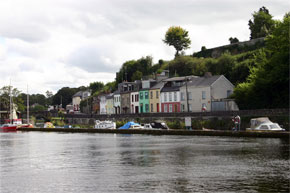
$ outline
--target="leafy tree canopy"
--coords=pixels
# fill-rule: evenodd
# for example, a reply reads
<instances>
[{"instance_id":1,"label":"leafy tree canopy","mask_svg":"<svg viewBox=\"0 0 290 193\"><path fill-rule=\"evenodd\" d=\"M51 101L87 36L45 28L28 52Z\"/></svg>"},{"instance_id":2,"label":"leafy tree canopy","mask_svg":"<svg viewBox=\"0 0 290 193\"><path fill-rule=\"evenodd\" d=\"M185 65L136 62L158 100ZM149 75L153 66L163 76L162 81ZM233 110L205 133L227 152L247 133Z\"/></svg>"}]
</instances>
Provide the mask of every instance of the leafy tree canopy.
<instances>
[{"instance_id":1,"label":"leafy tree canopy","mask_svg":"<svg viewBox=\"0 0 290 193\"><path fill-rule=\"evenodd\" d=\"M234 95L238 104L242 109L260 108L289 108L289 31L290 19L289 14L286 14L282 22L278 22L276 27L274 28L272 32L266 39L266 47L257 54L255 58L256 62L255 66L251 67L249 76L246 82L239 84L235 90Z\"/></svg>"},{"instance_id":2,"label":"leafy tree canopy","mask_svg":"<svg viewBox=\"0 0 290 193\"><path fill-rule=\"evenodd\" d=\"M147 76L151 74L151 69L153 61L153 58L150 56L145 56L147 57L143 57L137 60L131 60L124 63L121 68L117 74L116 78L116 82L117 84L122 82L125 81L131 82L135 80L133 77L133 76L137 71L141 72L142 74L142 76ZM140 74L139 72L138 76L140 76ZM136 77L137 75L135 75L135 79Z\"/></svg>"},{"instance_id":3,"label":"leafy tree canopy","mask_svg":"<svg viewBox=\"0 0 290 193\"><path fill-rule=\"evenodd\" d=\"M93 94L98 91L102 90L104 87L104 83L102 82L97 82L99 81L90 83L89 88L91 89L92 93Z\"/></svg>"},{"instance_id":4,"label":"leafy tree canopy","mask_svg":"<svg viewBox=\"0 0 290 193\"><path fill-rule=\"evenodd\" d=\"M165 35L165 39L163 41L170 46L174 46L174 47L176 50L176 52L175 56L179 56L179 52L190 47L191 41L189 37L188 36L188 31L178 26L171 26L167 31Z\"/></svg>"},{"instance_id":5,"label":"leafy tree canopy","mask_svg":"<svg viewBox=\"0 0 290 193\"><path fill-rule=\"evenodd\" d=\"M269 10L265 7L264 6L260 8L258 12L254 12L252 20L249 20L249 23L248 23L251 34L250 39L253 39L262 37L266 37L271 31L274 28L275 22L272 18L272 15L270 15Z\"/></svg>"},{"instance_id":6,"label":"leafy tree canopy","mask_svg":"<svg viewBox=\"0 0 290 193\"><path fill-rule=\"evenodd\" d=\"M10 97L11 95L12 102L17 105L17 110L23 112L25 108L24 102L21 97L20 93L22 93L16 88L11 87L13 86L5 86L0 89L0 107L3 111L3 109L8 110L10 106Z\"/></svg>"}]
</instances>

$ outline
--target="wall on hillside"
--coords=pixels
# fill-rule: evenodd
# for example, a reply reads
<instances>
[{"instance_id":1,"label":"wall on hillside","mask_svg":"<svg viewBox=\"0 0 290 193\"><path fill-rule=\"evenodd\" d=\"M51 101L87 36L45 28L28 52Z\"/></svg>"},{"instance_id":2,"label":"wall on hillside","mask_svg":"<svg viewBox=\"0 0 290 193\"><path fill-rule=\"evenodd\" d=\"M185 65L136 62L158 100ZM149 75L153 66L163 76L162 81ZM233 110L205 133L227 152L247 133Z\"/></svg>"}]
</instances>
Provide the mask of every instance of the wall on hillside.
<instances>
[{"instance_id":1,"label":"wall on hillside","mask_svg":"<svg viewBox=\"0 0 290 193\"><path fill-rule=\"evenodd\" d=\"M265 41L264 43L265 38L256 38L258 39L253 39L248 41L240 42L222 46L214 48L204 50L193 54L193 57L202 57L206 58L208 57L217 58L221 56L224 52L228 51L233 55L258 49L259 48L264 47L265 43Z\"/></svg>"}]
</instances>

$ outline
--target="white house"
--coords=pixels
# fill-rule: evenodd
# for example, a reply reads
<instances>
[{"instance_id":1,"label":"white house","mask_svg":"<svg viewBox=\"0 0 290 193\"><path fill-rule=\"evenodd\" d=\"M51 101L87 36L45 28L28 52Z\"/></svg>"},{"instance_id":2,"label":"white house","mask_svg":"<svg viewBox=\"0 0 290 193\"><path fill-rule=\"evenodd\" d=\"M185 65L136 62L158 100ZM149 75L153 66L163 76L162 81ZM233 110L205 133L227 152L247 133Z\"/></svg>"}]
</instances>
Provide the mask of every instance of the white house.
<instances>
[{"instance_id":1,"label":"white house","mask_svg":"<svg viewBox=\"0 0 290 193\"><path fill-rule=\"evenodd\" d=\"M139 113L139 92L137 91L136 92L132 92L130 93L130 97L131 103L130 101L131 107L131 113Z\"/></svg>"},{"instance_id":2,"label":"white house","mask_svg":"<svg viewBox=\"0 0 290 193\"><path fill-rule=\"evenodd\" d=\"M180 88L181 106L181 112L190 112L213 111L234 110L238 110L238 108L234 101L230 99L226 99L233 93L234 86L227 78L222 75L218 75L212 76L208 74L203 77L197 77L193 78Z\"/></svg>"},{"instance_id":3,"label":"white house","mask_svg":"<svg viewBox=\"0 0 290 193\"><path fill-rule=\"evenodd\" d=\"M106 98L106 113L109 114L114 114L114 103L113 99L114 101L113 93L111 93L107 95Z\"/></svg>"},{"instance_id":4,"label":"white house","mask_svg":"<svg viewBox=\"0 0 290 193\"><path fill-rule=\"evenodd\" d=\"M80 102L83 100L87 99L91 94L89 90L85 91L80 91L73 95L72 99L73 111L76 112L80 112Z\"/></svg>"},{"instance_id":5,"label":"white house","mask_svg":"<svg viewBox=\"0 0 290 193\"><path fill-rule=\"evenodd\" d=\"M104 95L101 95L99 96L100 100L100 114L107 114L107 108L106 110L107 101L105 93Z\"/></svg>"},{"instance_id":6,"label":"white house","mask_svg":"<svg viewBox=\"0 0 290 193\"><path fill-rule=\"evenodd\" d=\"M120 114L121 112L121 96L119 91L115 91L113 97L114 115L115 114Z\"/></svg>"}]
</instances>

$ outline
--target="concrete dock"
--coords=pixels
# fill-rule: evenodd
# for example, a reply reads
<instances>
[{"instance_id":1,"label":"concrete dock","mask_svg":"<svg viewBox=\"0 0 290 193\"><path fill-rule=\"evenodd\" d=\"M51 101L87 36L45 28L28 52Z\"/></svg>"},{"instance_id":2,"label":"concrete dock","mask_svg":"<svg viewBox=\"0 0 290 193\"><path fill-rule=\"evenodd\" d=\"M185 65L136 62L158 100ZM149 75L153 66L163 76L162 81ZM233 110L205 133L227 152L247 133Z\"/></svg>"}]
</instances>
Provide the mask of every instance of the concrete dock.
<instances>
[{"instance_id":1,"label":"concrete dock","mask_svg":"<svg viewBox=\"0 0 290 193\"><path fill-rule=\"evenodd\" d=\"M197 136L218 136L239 137L272 138L290 138L290 132L284 131L286 132L262 131L231 131L213 130L209 130L205 131L201 130L145 130L123 129L91 129L69 128L19 128L18 131L27 132L35 131L40 132L56 132L79 133L105 133L128 134L135 134L158 135L174 135Z\"/></svg>"}]
</instances>

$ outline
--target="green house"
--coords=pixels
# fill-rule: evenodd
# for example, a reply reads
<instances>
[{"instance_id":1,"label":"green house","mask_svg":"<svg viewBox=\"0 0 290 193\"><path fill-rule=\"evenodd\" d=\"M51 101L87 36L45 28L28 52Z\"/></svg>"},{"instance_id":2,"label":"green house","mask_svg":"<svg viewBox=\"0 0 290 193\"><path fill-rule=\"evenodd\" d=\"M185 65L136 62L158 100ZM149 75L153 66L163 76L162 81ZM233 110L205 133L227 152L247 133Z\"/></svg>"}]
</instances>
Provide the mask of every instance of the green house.
<instances>
[{"instance_id":1,"label":"green house","mask_svg":"<svg viewBox=\"0 0 290 193\"><path fill-rule=\"evenodd\" d=\"M149 111L149 89L141 89L139 92L139 112L142 113L148 113Z\"/></svg>"}]
</instances>

